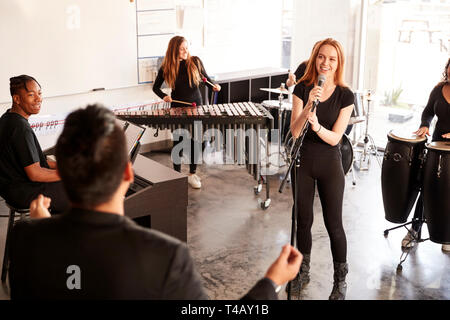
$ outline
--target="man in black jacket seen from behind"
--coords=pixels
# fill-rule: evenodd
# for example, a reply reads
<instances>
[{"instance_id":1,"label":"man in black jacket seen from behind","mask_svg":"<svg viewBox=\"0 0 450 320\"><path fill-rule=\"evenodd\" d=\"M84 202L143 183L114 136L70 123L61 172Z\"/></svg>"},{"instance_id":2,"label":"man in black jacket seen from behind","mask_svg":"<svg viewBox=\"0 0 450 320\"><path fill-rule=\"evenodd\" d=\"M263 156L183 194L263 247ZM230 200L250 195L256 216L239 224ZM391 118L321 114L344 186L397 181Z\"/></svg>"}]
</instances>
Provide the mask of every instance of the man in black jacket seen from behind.
<instances>
[{"instance_id":1,"label":"man in black jacket seen from behind","mask_svg":"<svg viewBox=\"0 0 450 320\"><path fill-rule=\"evenodd\" d=\"M160 232L139 226L124 215L124 197L133 178L133 170L127 154L124 132L116 123L114 114L107 109L96 105L91 105L86 108L75 111L67 117L63 131L56 144L56 157L58 161L58 170L71 204L71 209L64 214L51 217L47 209L51 200L41 195L31 203L31 220L17 223L13 229L10 254L11 299L207 299L200 276L196 271L186 244ZM294 278L301 263L302 255L294 248L286 244L278 258L269 269L264 277L246 294L245 299L277 299L276 288Z\"/></svg>"}]
</instances>

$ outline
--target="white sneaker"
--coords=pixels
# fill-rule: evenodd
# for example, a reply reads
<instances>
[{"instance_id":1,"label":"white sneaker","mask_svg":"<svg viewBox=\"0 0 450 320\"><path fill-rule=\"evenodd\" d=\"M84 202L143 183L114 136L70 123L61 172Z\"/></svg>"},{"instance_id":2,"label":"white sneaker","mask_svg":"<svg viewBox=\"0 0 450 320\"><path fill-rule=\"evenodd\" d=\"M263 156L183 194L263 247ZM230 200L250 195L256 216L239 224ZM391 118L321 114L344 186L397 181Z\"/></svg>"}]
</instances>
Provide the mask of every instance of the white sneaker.
<instances>
[{"instance_id":1,"label":"white sneaker","mask_svg":"<svg viewBox=\"0 0 450 320\"><path fill-rule=\"evenodd\" d=\"M416 244L416 240L418 235L418 233L412 229L410 229L402 241L402 248L411 248Z\"/></svg>"},{"instance_id":2,"label":"white sneaker","mask_svg":"<svg viewBox=\"0 0 450 320\"><path fill-rule=\"evenodd\" d=\"M442 247L442 251L449 253L450 251L450 244L443 244Z\"/></svg>"},{"instance_id":3,"label":"white sneaker","mask_svg":"<svg viewBox=\"0 0 450 320\"><path fill-rule=\"evenodd\" d=\"M192 188L196 189L200 189L201 187L201 182L200 182L195 174L191 174L193 175L188 175L188 183Z\"/></svg>"},{"instance_id":4,"label":"white sneaker","mask_svg":"<svg viewBox=\"0 0 450 320\"><path fill-rule=\"evenodd\" d=\"M201 179L198 175L194 174L193 175L200 183L201 181Z\"/></svg>"}]
</instances>

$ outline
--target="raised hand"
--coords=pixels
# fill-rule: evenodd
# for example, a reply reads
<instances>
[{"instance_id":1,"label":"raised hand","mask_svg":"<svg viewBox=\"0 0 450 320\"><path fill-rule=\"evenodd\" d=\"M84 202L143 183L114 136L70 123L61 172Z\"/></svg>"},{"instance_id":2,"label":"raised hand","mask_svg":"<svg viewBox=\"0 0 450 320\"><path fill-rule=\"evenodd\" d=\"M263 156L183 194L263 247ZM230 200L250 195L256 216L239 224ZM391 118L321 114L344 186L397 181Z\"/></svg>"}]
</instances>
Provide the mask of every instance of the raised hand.
<instances>
[{"instance_id":1,"label":"raised hand","mask_svg":"<svg viewBox=\"0 0 450 320\"><path fill-rule=\"evenodd\" d=\"M36 218L38 219L43 218L47 218L51 216L49 211L48 208L50 207L51 199L40 194L36 199L31 202L30 207L30 218Z\"/></svg>"},{"instance_id":2,"label":"raised hand","mask_svg":"<svg viewBox=\"0 0 450 320\"><path fill-rule=\"evenodd\" d=\"M303 257L301 253L296 249L290 245L284 245L279 256L269 268L266 273L265 277L270 279L278 285L282 285L287 282L295 278L295 277L299 271L300 267Z\"/></svg>"}]
</instances>

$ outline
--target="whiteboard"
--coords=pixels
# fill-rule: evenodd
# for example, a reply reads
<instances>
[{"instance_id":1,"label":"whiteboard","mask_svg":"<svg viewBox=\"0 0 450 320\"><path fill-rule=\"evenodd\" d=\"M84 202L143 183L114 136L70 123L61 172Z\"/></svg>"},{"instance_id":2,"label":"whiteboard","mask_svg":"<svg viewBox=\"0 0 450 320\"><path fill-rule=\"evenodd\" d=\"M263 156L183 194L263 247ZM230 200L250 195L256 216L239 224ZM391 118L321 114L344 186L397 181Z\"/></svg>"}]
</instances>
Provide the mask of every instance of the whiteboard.
<instances>
[{"instance_id":1,"label":"whiteboard","mask_svg":"<svg viewBox=\"0 0 450 320\"><path fill-rule=\"evenodd\" d=\"M138 85L137 65L136 4L127 0L3 0L0 3L0 39L2 46L0 53L0 102L10 101L9 77L25 74L35 77L41 85L44 97L48 97L86 92L96 88L113 89Z\"/></svg>"}]
</instances>

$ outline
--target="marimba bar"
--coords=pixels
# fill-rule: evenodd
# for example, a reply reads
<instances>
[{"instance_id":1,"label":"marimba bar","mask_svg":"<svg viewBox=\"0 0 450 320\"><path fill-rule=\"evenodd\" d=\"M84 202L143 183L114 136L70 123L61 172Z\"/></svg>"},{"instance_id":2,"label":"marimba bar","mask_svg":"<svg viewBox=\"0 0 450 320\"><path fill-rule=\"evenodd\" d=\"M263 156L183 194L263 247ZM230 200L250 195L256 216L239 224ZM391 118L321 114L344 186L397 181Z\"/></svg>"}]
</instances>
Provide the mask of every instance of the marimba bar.
<instances>
[{"instance_id":1,"label":"marimba bar","mask_svg":"<svg viewBox=\"0 0 450 320\"><path fill-rule=\"evenodd\" d=\"M189 131L191 137L198 139L201 131L201 140L206 132L208 138L214 137L215 146L220 149L225 145L234 145L227 148L226 158L232 156L237 163L241 165L241 148L243 148L249 173L259 182L255 190L260 190L263 179L261 172L261 144L265 145L268 159L269 155L268 133L273 127L273 117L263 106L250 102L238 102L225 104L203 105L195 107L177 107L171 108L168 103L153 104L143 110L131 111L116 111L116 116L123 121L127 121L159 130L169 129L174 133L178 132L177 129L184 129ZM267 198L266 203L270 203L269 194L269 185L266 186ZM214 130L219 130L221 134L216 134ZM230 156L230 152L235 153Z\"/></svg>"}]
</instances>

